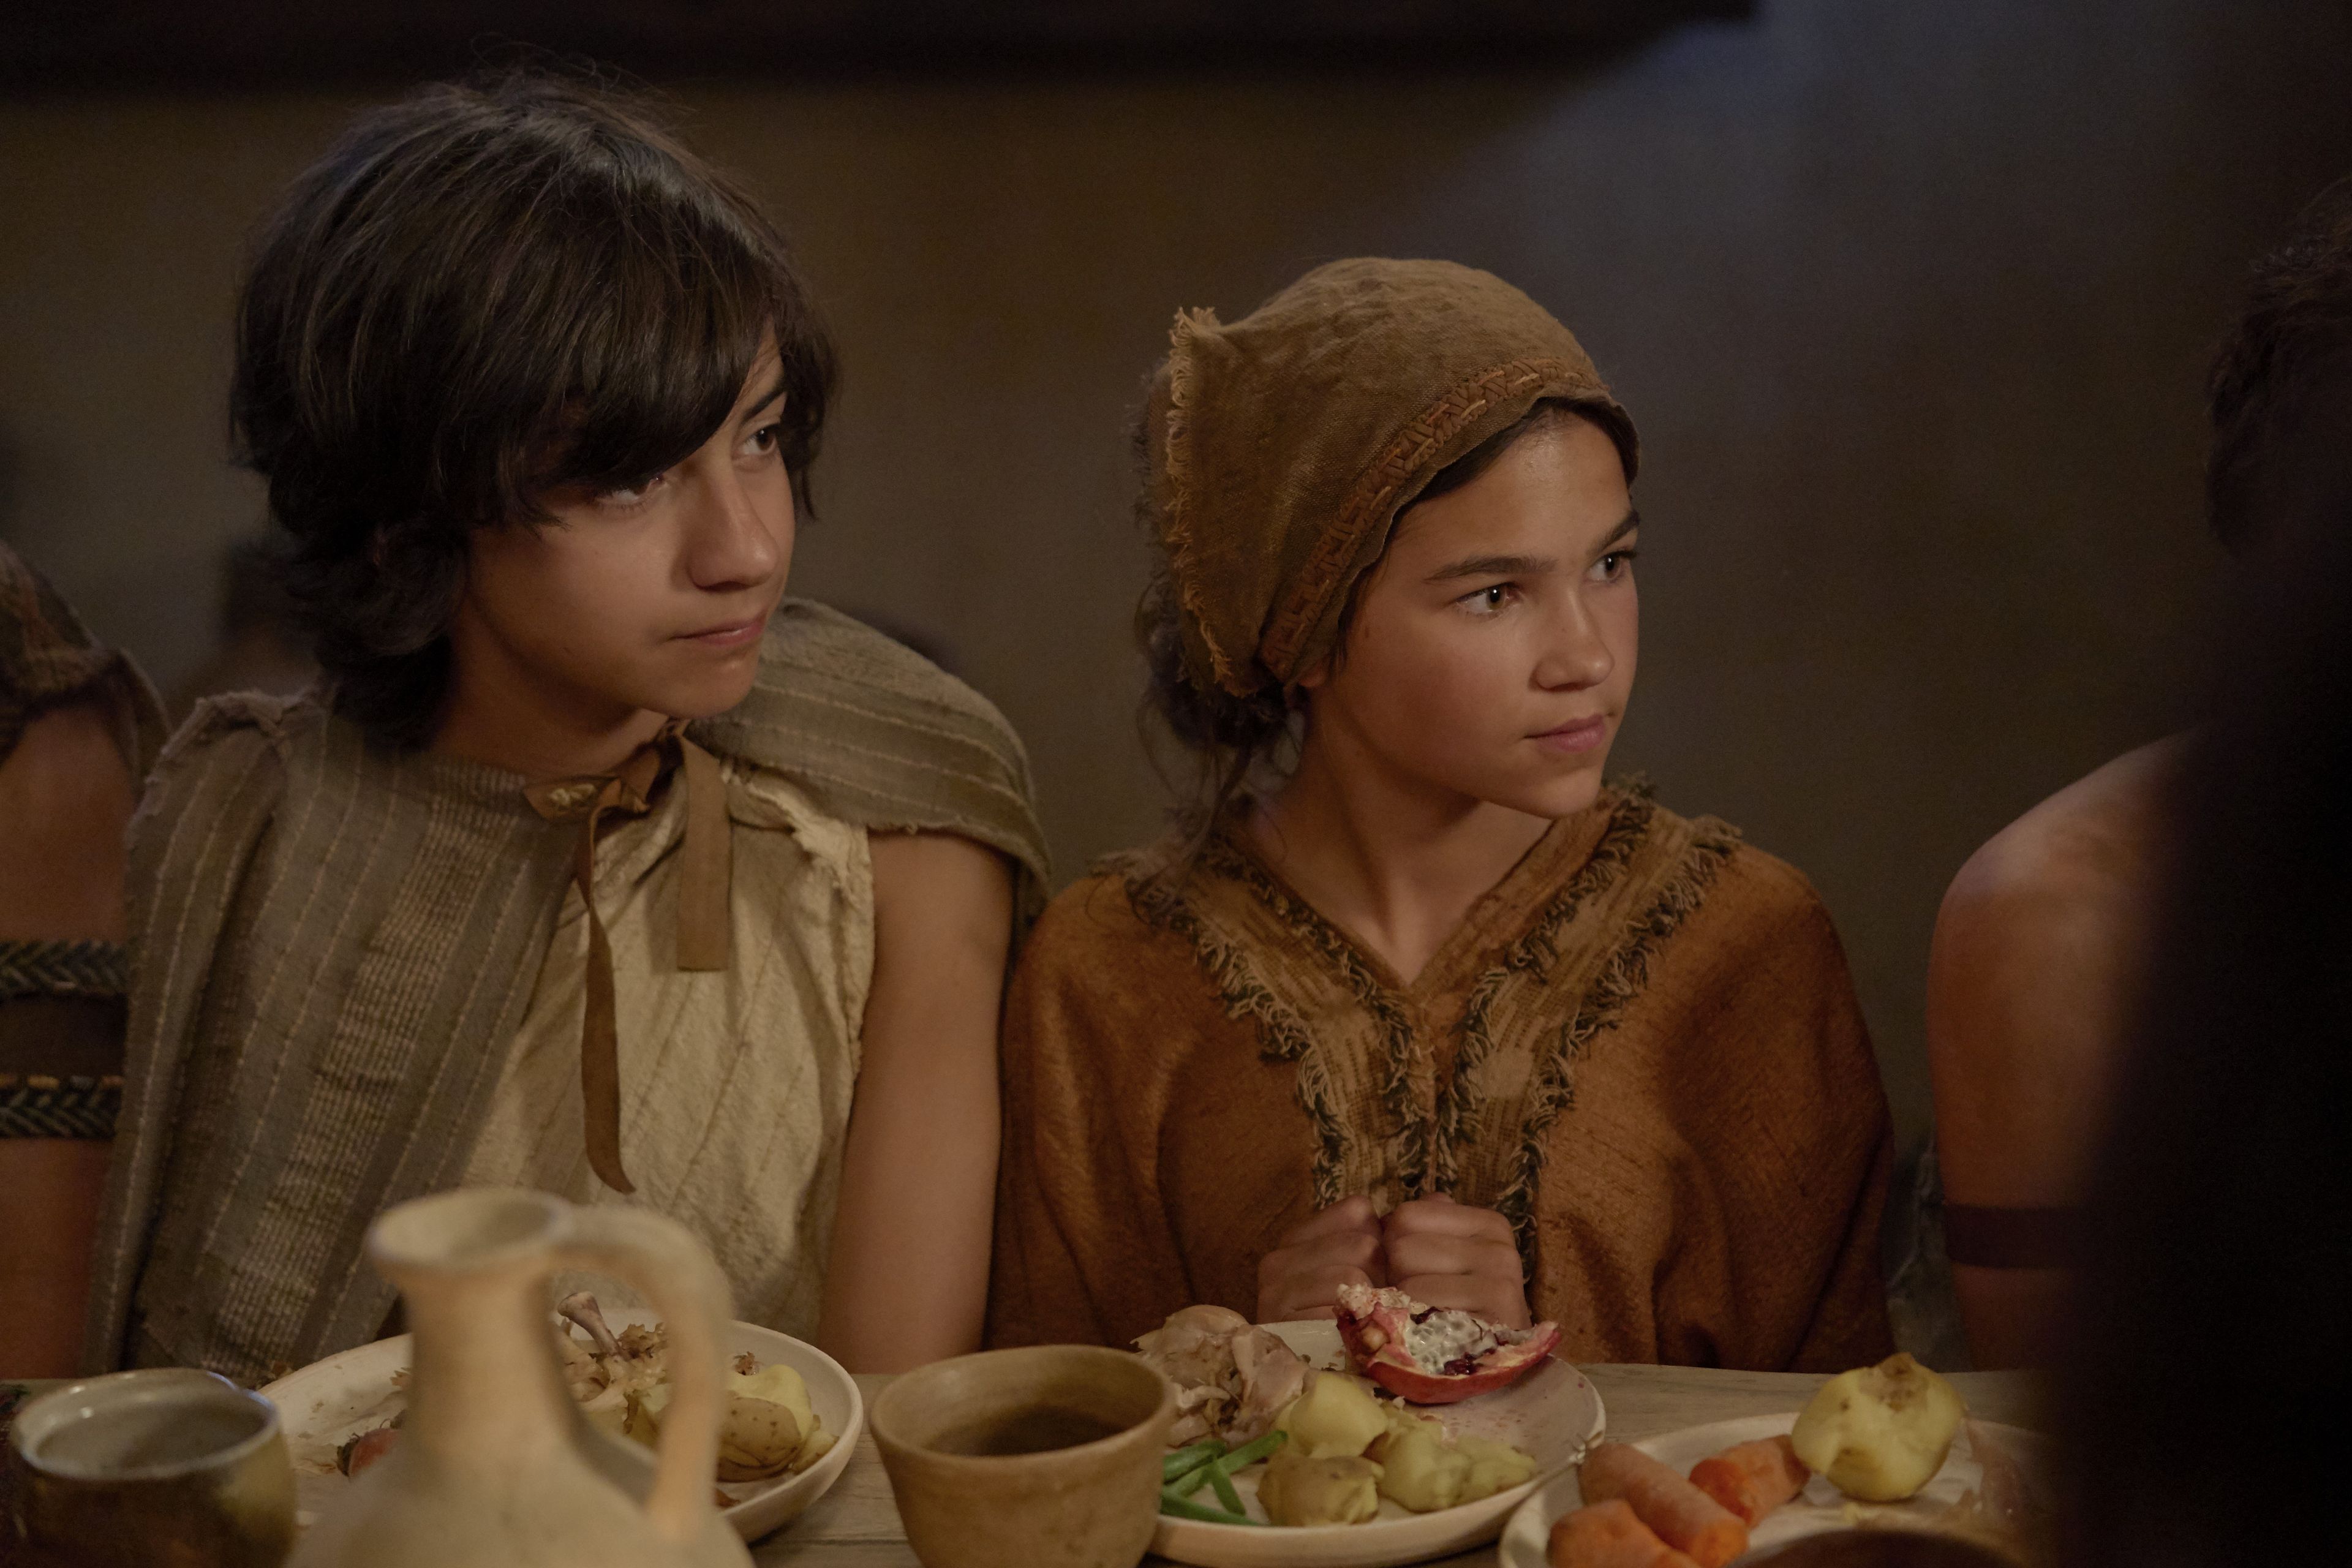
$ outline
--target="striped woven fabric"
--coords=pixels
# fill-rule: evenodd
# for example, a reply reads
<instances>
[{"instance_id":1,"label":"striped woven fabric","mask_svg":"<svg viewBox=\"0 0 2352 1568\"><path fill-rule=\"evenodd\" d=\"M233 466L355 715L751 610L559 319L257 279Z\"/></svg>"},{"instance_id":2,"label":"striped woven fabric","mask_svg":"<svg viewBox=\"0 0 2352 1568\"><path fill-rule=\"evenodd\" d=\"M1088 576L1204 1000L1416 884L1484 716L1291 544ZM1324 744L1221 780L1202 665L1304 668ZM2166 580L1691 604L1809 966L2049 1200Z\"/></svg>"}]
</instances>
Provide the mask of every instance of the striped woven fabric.
<instances>
[{"instance_id":1,"label":"striped woven fabric","mask_svg":"<svg viewBox=\"0 0 2352 1568\"><path fill-rule=\"evenodd\" d=\"M93 1267L89 1369L173 1362L255 1381L373 1338L394 1297L361 1256L367 1225L390 1204L458 1184L478 1139L508 1044L522 1020L572 874L577 826L544 821L526 800L520 777L430 753L391 754L309 700L283 703L250 696L202 705L169 746L132 828L130 901L134 972L126 1047L130 1086ZM699 744L793 779L835 818L874 830L950 831L1001 850L1020 868L1024 907L1034 908L1045 869L1025 756L1015 735L986 700L889 638L820 605L788 600L770 626L753 692L733 711L692 727Z\"/></svg>"}]
</instances>

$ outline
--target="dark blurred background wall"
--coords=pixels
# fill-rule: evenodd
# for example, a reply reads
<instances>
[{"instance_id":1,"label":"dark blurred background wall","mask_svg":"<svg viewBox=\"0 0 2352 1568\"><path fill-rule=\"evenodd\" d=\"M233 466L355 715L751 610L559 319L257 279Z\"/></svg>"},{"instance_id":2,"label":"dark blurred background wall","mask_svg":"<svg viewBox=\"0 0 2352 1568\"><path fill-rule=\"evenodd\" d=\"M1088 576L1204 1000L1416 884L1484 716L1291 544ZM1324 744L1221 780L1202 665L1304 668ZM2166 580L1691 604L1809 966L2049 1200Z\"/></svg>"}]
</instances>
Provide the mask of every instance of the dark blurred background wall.
<instances>
[{"instance_id":1,"label":"dark blurred background wall","mask_svg":"<svg viewBox=\"0 0 2352 1568\"><path fill-rule=\"evenodd\" d=\"M934 641L1028 738L1062 874L1154 831L1165 794L1139 751L1129 623L1146 558L1129 521L1129 429L1139 383L1180 304L1237 314L1315 262L1354 253L1446 256L1498 271L1557 310L1582 337L1643 425L1646 648L1622 756L1680 810L1719 812L1813 877L1843 930L1906 1138L1927 1126L1919 993L1939 893L1970 848L2038 797L2177 721L2189 692L2232 663L2205 628L2227 565L2201 532L2200 374L2244 265L2328 178L2352 170L2352 9L2340 3L1765 0L1748 22L1696 26L1590 63L1486 68L945 72L782 84L672 82L696 142L749 179L794 234L839 336L848 374L796 570L796 587ZM258 489L224 458L227 311L243 236L275 192L374 89L205 91L20 89L0 110L0 530L168 688L214 656L222 549L261 521Z\"/></svg>"}]
</instances>

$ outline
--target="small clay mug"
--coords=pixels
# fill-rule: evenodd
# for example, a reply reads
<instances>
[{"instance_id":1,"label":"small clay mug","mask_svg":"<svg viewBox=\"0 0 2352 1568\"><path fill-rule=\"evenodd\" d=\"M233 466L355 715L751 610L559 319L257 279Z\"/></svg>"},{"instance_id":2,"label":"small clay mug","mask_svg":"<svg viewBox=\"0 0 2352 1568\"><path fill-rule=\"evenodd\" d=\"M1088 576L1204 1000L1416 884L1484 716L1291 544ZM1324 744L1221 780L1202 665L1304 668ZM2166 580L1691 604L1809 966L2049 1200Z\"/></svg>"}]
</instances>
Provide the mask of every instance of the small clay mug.
<instances>
[{"instance_id":1,"label":"small clay mug","mask_svg":"<svg viewBox=\"0 0 2352 1568\"><path fill-rule=\"evenodd\" d=\"M8 1429L16 1520L0 1521L1 1558L23 1550L31 1563L58 1568L149 1568L163 1563L198 1568L278 1568L292 1546L296 1530L294 1480L277 1411L269 1402L207 1372L151 1368L93 1378L51 1391L22 1407Z\"/></svg>"},{"instance_id":2,"label":"small clay mug","mask_svg":"<svg viewBox=\"0 0 2352 1568\"><path fill-rule=\"evenodd\" d=\"M1095 1346L1066 1345L987 1352L931 1364L899 1377L873 1404L870 1421L910 1544L925 1568L1134 1568L1154 1536L1166 1436L1175 1418L1175 1390L1160 1373L1132 1353Z\"/></svg>"}]
</instances>

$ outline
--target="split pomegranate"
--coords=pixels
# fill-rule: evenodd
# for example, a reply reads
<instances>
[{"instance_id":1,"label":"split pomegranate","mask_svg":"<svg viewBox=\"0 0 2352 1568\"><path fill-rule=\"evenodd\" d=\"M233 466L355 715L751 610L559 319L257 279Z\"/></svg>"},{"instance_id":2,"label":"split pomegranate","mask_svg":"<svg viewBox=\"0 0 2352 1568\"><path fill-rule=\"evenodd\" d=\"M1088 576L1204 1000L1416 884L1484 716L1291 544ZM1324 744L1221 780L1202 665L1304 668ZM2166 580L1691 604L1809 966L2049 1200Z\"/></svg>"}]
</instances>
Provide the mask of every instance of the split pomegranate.
<instances>
[{"instance_id":1,"label":"split pomegranate","mask_svg":"<svg viewBox=\"0 0 2352 1568\"><path fill-rule=\"evenodd\" d=\"M1544 1322L1515 1331L1464 1311L1427 1306L1397 1289L1348 1284L1338 1291L1338 1327L1358 1367L1372 1380L1412 1404L1450 1404L1503 1388L1543 1361L1560 1338L1557 1323Z\"/></svg>"},{"instance_id":2,"label":"split pomegranate","mask_svg":"<svg viewBox=\"0 0 2352 1568\"><path fill-rule=\"evenodd\" d=\"M337 1452L338 1466L346 1475L355 1477L385 1457L396 1443L401 1436L399 1425L393 1423L353 1436L340 1447Z\"/></svg>"}]
</instances>

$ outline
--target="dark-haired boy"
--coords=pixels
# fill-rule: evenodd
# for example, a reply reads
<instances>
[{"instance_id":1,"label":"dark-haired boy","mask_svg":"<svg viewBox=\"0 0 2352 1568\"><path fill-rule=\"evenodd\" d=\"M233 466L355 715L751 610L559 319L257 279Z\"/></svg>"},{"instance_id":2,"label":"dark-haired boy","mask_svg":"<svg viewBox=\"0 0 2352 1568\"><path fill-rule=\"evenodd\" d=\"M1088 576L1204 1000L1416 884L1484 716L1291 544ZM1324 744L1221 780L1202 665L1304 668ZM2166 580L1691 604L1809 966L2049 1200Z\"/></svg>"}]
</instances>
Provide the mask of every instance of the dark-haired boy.
<instances>
[{"instance_id":1,"label":"dark-haired boy","mask_svg":"<svg viewBox=\"0 0 2352 1568\"><path fill-rule=\"evenodd\" d=\"M91 1298L92 1363L194 1363L250 1380L373 1337L392 1297L359 1257L366 1226L386 1204L453 1184L531 1185L583 1203L642 1203L687 1223L728 1269L742 1315L826 1342L855 1366L908 1364L978 1343L996 1143L994 1027L1012 919L1043 866L1021 747L991 706L911 653L843 617L782 595L831 378L830 354L782 243L748 199L625 101L542 78L436 89L363 117L295 186L261 241L240 301L234 422L289 540L290 588L313 626L325 683L309 699L207 703L176 738L143 805L133 846L130 1088Z\"/></svg>"},{"instance_id":2,"label":"dark-haired boy","mask_svg":"<svg viewBox=\"0 0 2352 1568\"><path fill-rule=\"evenodd\" d=\"M2165 800L2183 761L2185 737L2168 737L2123 755L2037 805L1979 847L1957 876L1942 903L1930 957L1927 1017L1947 1240L1963 1324L1978 1366L2049 1365L2062 1342L2077 1205L2088 1181L2168 872ZM2208 517L2221 543L2241 559L2263 550L2263 529L2314 453L2352 440L2352 431L2326 427L2327 394L2352 382L2352 180L2326 193L2306 213L2294 237L2257 264L2242 310L2210 373Z\"/></svg>"}]
</instances>

